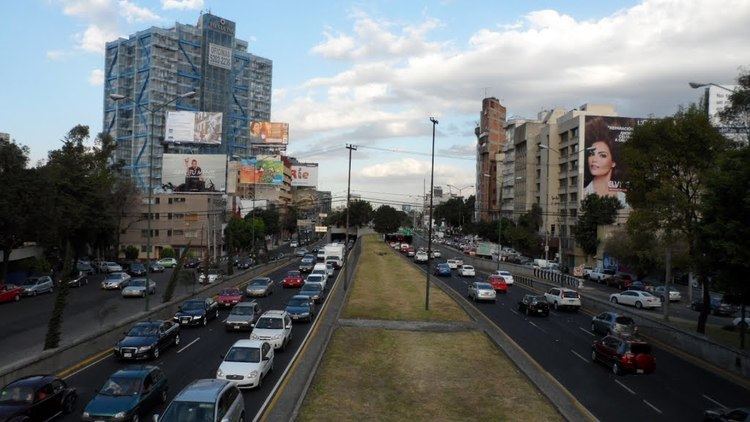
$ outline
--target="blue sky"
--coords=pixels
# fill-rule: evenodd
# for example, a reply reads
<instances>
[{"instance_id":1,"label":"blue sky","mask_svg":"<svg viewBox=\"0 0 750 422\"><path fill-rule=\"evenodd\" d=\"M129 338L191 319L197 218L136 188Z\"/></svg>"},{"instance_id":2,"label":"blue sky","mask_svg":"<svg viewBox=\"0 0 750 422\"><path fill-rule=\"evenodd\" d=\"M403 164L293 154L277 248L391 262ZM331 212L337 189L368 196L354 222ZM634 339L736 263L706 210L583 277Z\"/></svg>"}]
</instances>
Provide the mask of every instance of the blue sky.
<instances>
[{"instance_id":1,"label":"blue sky","mask_svg":"<svg viewBox=\"0 0 750 422\"><path fill-rule=\"evenodd\" d=\"M729 83L750 60L749 33L750 7L746 1L502 1L339 1L317 2L299 1L125 0L32 0L4 3L5 23L0 29L3 62L0 71L3 87L0 104L0 129L31 148L33 160L43 159L70 127L78 123L89 124L93 133L101 131L102 88L92 76L103 67L102 42L115 34L126 35L149 26L171 27L175 21L194 24L202 9L237 22L237 36L250 42L251 52L274 60L273 120L288 120L291 132L290 151L321 164L320 187L340 193L345 187L345 143L429 152L430 114L440 117L437 150L460 159L437 157L436 184L470 185L474 183L473 130L484 92L500 98L510 114L531 117L543 109L554 107L572 108L589 101L614 103L622 115L642 116L671 114L680 104L696 100L698 93L687 88L688 79ZM355 154L353 190L420 195L429 157L362 149ZM372 194L364 196L402 200L409 197ZM312 154L321 150L329 151L320 157Z\"/></svg>"}]
</instances>

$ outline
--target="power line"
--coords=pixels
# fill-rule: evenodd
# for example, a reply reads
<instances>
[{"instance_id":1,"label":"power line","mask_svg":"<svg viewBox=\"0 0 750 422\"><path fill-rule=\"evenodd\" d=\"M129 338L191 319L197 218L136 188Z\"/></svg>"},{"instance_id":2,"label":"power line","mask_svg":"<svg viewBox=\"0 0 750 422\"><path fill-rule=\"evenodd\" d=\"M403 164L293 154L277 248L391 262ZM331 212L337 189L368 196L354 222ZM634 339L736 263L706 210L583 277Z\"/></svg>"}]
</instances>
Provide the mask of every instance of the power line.
<instances>
[{"instance_id":1,"label":"power line","mask_svg":"<svg viewBox=\"0 0 750 422\"><path fill-rule=\"evenodd\" d=\"M358 145L359 148L363 148L388 152L392 152L399 153L416 155L431 156L429 153L423 152L404 150L393 148L383 148L379 147ZM471 157L458 157L453 155L441 154L436 153L435 156L438 156L446 158L461 160L466 160L475 161L475 158Z\"/></svg>"}]
</instances>

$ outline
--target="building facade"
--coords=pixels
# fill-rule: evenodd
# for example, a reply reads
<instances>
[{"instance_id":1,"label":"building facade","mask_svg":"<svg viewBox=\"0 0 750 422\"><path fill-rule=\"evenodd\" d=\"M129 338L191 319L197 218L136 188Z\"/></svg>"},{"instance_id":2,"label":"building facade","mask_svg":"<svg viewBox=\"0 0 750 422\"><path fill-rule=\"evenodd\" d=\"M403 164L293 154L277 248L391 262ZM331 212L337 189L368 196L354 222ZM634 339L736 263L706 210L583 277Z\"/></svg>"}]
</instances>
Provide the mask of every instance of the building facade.
<instances>
[{"instance_id":1,"label":"building facade","mask_svg":"<svg viewBox=\"0 0 750 422\"><path fill-rule=\"evenodd\" d=\"M486 221L498 219L500 211L501 181L498 172L498 161L503 159L501 154L506 140L505 128L506 108L502 106L497 98L490 97L483 99L479 126L474 130L477 137L476 180L475 185L476 195L474 221Z\"/></svg>"}]
</instances>

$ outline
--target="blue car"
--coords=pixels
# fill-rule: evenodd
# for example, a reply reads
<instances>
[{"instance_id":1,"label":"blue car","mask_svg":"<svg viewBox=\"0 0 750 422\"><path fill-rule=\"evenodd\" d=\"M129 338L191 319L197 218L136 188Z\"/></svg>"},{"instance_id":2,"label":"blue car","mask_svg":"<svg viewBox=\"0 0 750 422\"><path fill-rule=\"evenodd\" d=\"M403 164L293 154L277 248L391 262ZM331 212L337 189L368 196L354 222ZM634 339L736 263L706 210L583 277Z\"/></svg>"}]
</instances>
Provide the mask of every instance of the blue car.
<instances>
[{"instance_id":1,"label":"blue car","mask_svg":"<svg viewBox=\"0 0 750 422\"><path fill-rule=\"evenodd\" d=\"M315 309L314 300L309 297L311 296L303 295L295 295L289 301L285 309L292 319L296 321L301 320L311 321L315 315Z\"/></svg>"},{"instance_id":2,"label":"blue car","mask_svg":"<svg viewBox=\"0 0 750 422\"><path fill-rule=\"evenodd\" d=\"M94 397L87 405L82 415L82 421L113 420L119 420L136 421L140 419L152 419L148 412L159 405L167 402L167 396L168 387L166 378L161 370L155 366L133 366L115 372L104 384Z\"/></svg>"},{"instance_id":3,"label":"blue car","mask_svg":"<svg viewBox=\"0 0 750 422\"><path fill-rule=\"evenodd\" d=\"M447 263L441 263L436 266L434 272L435 276L451 276L451 270Z\"/></svg>"}]
</instances>

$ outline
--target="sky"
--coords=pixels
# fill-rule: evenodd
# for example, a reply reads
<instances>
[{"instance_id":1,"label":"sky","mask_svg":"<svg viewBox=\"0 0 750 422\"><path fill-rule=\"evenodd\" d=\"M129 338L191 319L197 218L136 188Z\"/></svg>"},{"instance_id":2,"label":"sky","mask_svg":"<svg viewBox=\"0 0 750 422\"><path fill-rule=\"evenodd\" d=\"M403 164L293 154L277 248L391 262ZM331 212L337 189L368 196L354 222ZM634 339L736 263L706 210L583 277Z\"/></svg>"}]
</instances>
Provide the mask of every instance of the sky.
<instances>
[{"instance_id":1,"label":"sky","mask_svg":"<svg viewBox=\"0 0 750 422\"><path fill-rule=\"evenodd\" d=\"M622 117L665 116L698 99L700 92L688 88L688 81L733 83L742 67L750 65L750 0L669 0L491 1L467 0L405 1L391 0L367 1L91 0L32 0L5 2L0 42L3 59L0 65L0 130L31 149L32 163L45 158L48 151L60 147L60 140L76 123L89 125L93 135L102 130L104 43L151 26L170 27L176 22L195 24L202 10L237 22L237 37L248 41L250 52L273 60L272 120L290 123L289 153L301 160L320 163L319 189L332 191L335 198L346 197L348 144L358 145L352 156L352 191L374 202L415 203L430 181L431 115L439 120L436 137L435 185L462 187L475 184L475 128L484 96L498 97L510 116L533 118L542 110L558 107L571 109L586 103L611 103ZM461 193L472 194L471 186Z\"/></svg>"}]
</instances>

